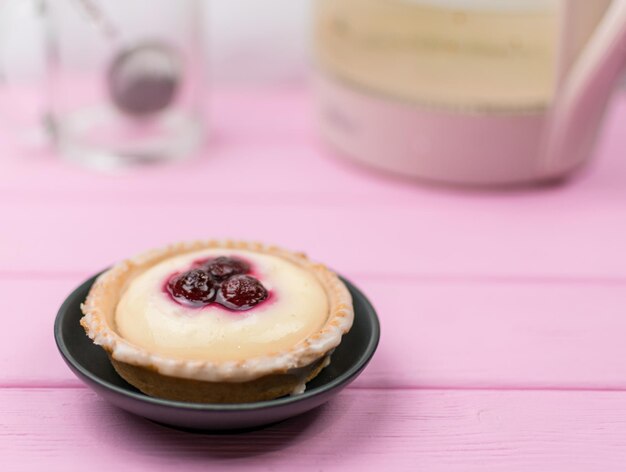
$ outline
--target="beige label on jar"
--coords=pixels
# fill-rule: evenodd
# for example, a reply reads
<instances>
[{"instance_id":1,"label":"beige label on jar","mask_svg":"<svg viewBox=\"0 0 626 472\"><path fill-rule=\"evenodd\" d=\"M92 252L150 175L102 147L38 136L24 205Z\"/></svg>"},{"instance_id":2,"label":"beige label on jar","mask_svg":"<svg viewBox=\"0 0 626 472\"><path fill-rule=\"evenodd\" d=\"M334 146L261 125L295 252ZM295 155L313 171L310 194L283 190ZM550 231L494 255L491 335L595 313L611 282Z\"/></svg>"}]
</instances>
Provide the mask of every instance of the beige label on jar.
<instances>
[{"instance_id":1,"label":"beige label on jar","mask_svg":"<svg viewBox=\"0 0 626 472\"><path fill-rule=\"evenodd\" d=\"M558 31L558 15L555 3L547 1L545 8L485 9L434 5L434 1L426 2L391 0L317 0L315 38L318 63L325 72L355 86L402 99L439 106L503 112L524 109L533 110L545 107L552 98L556 77L556 54Z\"/></svg>"}]
</instances>

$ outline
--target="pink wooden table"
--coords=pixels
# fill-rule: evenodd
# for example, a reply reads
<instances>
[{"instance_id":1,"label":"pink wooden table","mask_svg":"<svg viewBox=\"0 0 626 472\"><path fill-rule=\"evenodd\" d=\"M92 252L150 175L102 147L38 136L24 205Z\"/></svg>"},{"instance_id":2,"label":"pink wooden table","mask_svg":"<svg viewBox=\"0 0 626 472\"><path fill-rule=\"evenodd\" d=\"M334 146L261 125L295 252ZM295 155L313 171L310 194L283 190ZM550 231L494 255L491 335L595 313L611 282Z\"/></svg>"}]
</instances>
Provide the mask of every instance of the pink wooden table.
<instances>
[{"instance_id":1,"label":"pink wooden table","mask_svg":"<svg viewBox=\"0 0 626 472\"><path fill-rule=\"evenodd\" d=\"M202 157L179 166L153 168L116 175L94 174L60 161L50 154L25 154L4 135L0 165L0 302L3 324L0 334L0 470L161 470L173 465L182 470L368 470L618 471L626 468L626 96L616 97L592 168L570 186L504 193L466 192L416 186L410 182L378 175L331 157L314 139L307 93L301 90L276 92L247 90L219 92L213 99L214 141ZM383 333L378 353L364 374L336 399L316 411L257 432L219 436L191 435L156 425L113 408L81 384L64 365L54 346L52 327L56 310L67 293L87 276L121 258L170 241L227 236L264 240L307 252L312 257L328 263L362 287L379 311Z\"/></svg>"}]
</instances>

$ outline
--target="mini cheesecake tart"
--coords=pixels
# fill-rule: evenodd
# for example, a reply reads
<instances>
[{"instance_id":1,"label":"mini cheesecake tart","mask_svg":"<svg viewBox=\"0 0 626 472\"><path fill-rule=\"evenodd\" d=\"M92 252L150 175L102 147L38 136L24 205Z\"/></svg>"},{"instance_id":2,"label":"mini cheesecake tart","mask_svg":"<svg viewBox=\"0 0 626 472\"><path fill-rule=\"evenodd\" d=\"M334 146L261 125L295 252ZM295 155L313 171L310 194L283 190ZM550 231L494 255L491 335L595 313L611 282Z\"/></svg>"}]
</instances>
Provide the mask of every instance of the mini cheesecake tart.
<instances>
[{"instance_id":1,"label":"mini cheesecake tart","mask_svg":"<svg viewBox=\"0 0 626 472\"><path fill-rule=\"evenodd\" d=\"M200 241L173 245L146 253L119 263L98 277L82 306L83 314L81 324L90 338L107 352L114 368L124 379L148 395L180 401L234 403L267 400L304 391L304 385L328 365L332 353L352 326L354 314L350 294L337 275L323 265L311 262L304 255L257 243L226 241Z\"/></svg>"}]
</instances>

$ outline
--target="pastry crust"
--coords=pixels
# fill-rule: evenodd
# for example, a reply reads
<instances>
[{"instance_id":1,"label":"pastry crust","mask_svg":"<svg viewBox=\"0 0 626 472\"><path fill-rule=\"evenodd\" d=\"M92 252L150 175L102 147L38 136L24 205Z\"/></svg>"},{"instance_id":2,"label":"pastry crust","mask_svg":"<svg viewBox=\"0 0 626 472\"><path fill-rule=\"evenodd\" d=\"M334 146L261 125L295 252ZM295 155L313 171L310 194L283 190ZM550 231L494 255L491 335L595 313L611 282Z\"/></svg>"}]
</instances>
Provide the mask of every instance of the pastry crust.
<instances>
[{"instance_id":1,"label":"pastry crust","mask_svg":"<svg viewBox=\"0 0 626 472\"><path fill-rule=\"evenodd\" d=\"M245 382L209 382L165 376L154 371L111 359L112 365L120 376L143 392L151 396L177 401L207 403L239 403L269 400L303 391L304 385L318 375L322 369L328 365L330 357L327 357L291 374L272 374Z\"/></svg>"},{"instance_id":2,"label":"pastry crust","mask_svg":"<svg viewBox=\"0 0 626 472\"><path fill-rule=\"evenodd\" d=\"M273 246L250 242L209 240L174 244L161 249L153 250L119 263L98 277L82 306L83 316L80 322L89 337L106 351L120 375L146 393L167 398L196 401L249 401L267 399L268 394L273 398L287 393L316 375L321 369L322 363L339 344L343 335L350 330L354 316L351 297L346 287L335 274L323 265L311 262L304 254L290 252ZM135 277L165 259L204 249L220 249L247 250L271 255L285 259L314 274L328 296L329 312L327 320L319 331L286 350L244 360L220 362L175 359L152 353L127 341L116 332L114 319L117 304L125 290ZM208 384L199 389L206 392L198 398L192 399L182 391L193 391L194 382L202 382ZM245 393L250 386L257 394ZM171 381L179 386L173 388Z\"/></svg>"}]
</instances>

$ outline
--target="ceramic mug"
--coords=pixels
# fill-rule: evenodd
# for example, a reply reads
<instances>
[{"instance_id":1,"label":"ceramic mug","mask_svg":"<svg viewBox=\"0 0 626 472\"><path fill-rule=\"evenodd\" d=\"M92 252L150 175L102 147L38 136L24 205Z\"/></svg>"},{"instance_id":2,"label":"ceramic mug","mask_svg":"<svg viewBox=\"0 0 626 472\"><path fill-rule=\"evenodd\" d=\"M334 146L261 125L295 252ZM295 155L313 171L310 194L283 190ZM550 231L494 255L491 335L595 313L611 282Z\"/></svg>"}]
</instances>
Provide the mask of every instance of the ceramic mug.
<instances>
[{"instance_id":1,"label":"ceramic mug","mask_svg":"<svg viewBox=\"0 0 626 472\"><path fill-rule=\"evenodd\" d=\"M378 168L428 180L457 184L505 186L555 180L569 175L588 161L608 99L626 61L626 0L317 0L315 30L318 116L322 137L342 154Z\"/></svg>"}]
</instances>

